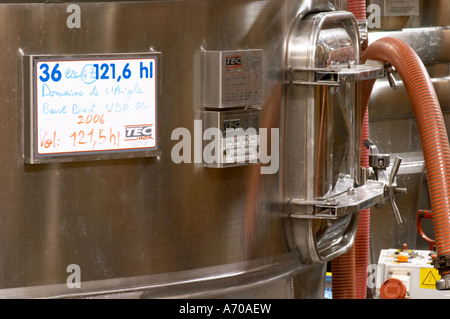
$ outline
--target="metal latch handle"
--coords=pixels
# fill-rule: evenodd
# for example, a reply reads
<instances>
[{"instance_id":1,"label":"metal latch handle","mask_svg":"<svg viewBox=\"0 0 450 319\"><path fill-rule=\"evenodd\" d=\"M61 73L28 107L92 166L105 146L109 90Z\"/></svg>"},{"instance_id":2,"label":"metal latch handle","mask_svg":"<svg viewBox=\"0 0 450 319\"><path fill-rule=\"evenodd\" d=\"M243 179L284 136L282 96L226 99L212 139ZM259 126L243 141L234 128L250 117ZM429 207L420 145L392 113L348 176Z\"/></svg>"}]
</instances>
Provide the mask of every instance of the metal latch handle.
<instances>
[{"instance_id":1,"label":"metal latch handle","mask_svg":"<svg viewBox=\"0 0 450 319\"><path fill-rule=\"evenodd\" d=\"M395 159L391 172L389 176L388 184L386 185L387 193L389 200L391 208L391 212L392 212L395 218L397 223L400 224L403 222L402 219L400 212L397 205L396 204L395 199L397 194L400 193L405 193L407 189L401 188L397 188L394 184L395 179L398 173L402 160L402 158L397 156Z\"/></svg>"}]
</instances>

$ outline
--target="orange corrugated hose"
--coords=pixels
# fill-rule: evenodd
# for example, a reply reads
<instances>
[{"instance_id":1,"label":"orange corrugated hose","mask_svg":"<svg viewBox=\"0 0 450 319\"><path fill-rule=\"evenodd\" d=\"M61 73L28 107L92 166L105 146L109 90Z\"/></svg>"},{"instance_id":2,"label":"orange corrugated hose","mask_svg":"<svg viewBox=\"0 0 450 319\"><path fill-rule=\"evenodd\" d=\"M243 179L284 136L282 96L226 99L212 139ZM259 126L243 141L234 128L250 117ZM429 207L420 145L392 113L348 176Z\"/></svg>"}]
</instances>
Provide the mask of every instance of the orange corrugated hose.
<instances>
[{"instance_id":1,"label":"orange corrugated hose","mask_svg":"<svg viewBox=\"0 0 450 319\"><path fill-rule=\"evenodd\" d=\"M408 93L413 108L421 142L427 173L437 253L438 259L444 259L450 256L450 149L445 124L439 102L431 80L422 62L416 53L403 40L387 37L378 40L369 46L363 55L362 64L367 60L376 60L388 62L394 67L400 76ZM438 270L441 275L449 273L450 267L444 266Z\"/></svg>"},{"instance_id":2,"label":"orange corrugated hose","mask_svg":"<svg viewBox=\"0 0 450 319\"><path fill-rule=\"evenodd\" d=\"M358 226L355 241L355 270L356 276L355 280L356 290L356 299L366 299L367 295L367 270L369 263L370 241L370 208L360 211L359 214ZM362 123L361 128L361 151L360 160L361 167L369 168L369 150L363 146L364 140L369 139L369 110L368 105L371 93L375 80L363 81L361 87L362 94L361 99Z\"/></svg>"},{"instance_id":3,"label":"orange corrugated hose","mask_svg":"<svg viewBox=\"0 0 450 319\"><path fill-rule=\"evenodd\" d=\"M333 299L356 299L356 287L355 283L356 279L355 266L355 245L349 251L338 257L332 260L331 264L332 268L332 295Z\"/></svg>"},{"instance_id":4,"label":"orange corrugated hose","mask_svg":"<svg viewBox=\"0 0 450 319\"><path fill-rule=\"evenodd\" d=\"M352 12L357 20L365 20L366 18L366 1L364 0L363 1L359 0L348 0L347 3L347 11Z\"/></svg>"},{"instance_id":5,"label":"orange corrugated hose","mask_svg":"<svg viewBox=\"0 0 450 319\"><path fill-rule=\"evenodd\" d=\"M367 295L367 269L369 261L370 235L370 209L366 209L359 212L358 225L354 244L350 251L336 258L331 262L332 272L332 287L333 299L365 299ZM368 167L368 151L363 145L363 141L369 137L368 116L368 103L374 80L363 82L361 86L362 92L361 101L362 115L361 148L361 167ZM366 19L366 0L347 0L347 10L353 13L355 17L358 21ZM368 44L366 40L360 49L364 50Z\"/></svg>"},{"instance_id":6,"label":"orange corrugated hose","mask_svg":"<svg viewBox=\"0 0 450 319\"><path fill-rule=\"evenodd\" d=\"M396 69L404 84L412 105L421 141L427 173L431 204L438 260L448 258L450 253L450 149L445 124L439 102L430 78L422 62L415 52L403 40L388 37L377 40L365 50L362 60L362 64L369 60L376 60L390 63ZM341 285L333 286L333 297L340 298L341 294L340 290L356 290L352 275L347 275L347 279L339 280L348 283L347 287ZM364 85L362 98L370 96L374 81L368 81ZM438 269L441 275L450 273L450 268L445 265ZM339 274L335 274L333 269L333 281L335 276L342 276ZM363 111L367 103L362 101ZM361 215L359 223L361 223L363 215ZM358 242L355 238L355 248Z\"/></svg>"},{"instance_id":7,"label":"orange corrugated hose","mask_svg":"<svg viewBox=\"0 0 450 319\"><path fill-rule=\"evenodd\" d=\"M332 262L332 283L333 299L366 299L367 295L367 269L369 262L370 240L370 209L364 209L359 212L358 225L354 245L350 251L336 258ZM369 138L368 114L368 104L373 85L376 80L362 81L361 88L362 94L361 99L362 119L361 128L361 150L360 161L361 167L369 168L369 150L363 146L363 141Z\"/></svg>"}]
</instances>

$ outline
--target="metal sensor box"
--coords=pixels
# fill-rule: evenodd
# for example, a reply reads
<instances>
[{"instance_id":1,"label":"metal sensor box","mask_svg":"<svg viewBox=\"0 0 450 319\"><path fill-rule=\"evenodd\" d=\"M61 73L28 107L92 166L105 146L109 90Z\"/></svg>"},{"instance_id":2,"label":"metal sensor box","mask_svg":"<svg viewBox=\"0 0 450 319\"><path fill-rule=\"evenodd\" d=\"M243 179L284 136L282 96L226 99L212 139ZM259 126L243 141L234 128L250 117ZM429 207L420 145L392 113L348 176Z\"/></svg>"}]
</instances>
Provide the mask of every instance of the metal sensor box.
<instances>
[{"instance_id":1,"label":"metal sensor box","mask_svg":"<svg viewBox=\"0 0 450 319\"><path fill-rule=\"evenodd\" d=\"M204 107L209 108L226 108L244 106L258 105L262 104L262 50L257 49L253 50L221 51L204 51L204 73L203 97Z\"/></svg>"},{"instance_id":2,"label":"metal sensor box","mask_svg":"<svg viewBox=\"0 0 450 319\"><path fill-rule=\"evenodd\" d=\"M203 139L203 153L204 165L207 167L214 167L218 168L238 166L247 164L258 163L259 159L260 135L259 136L260 120L260 109L244 109L240 110L218 111L203 111L204 135L210 135L205 132L208 130L217 137L211 137L211 140Z\"/></svg>"}]
</instances>

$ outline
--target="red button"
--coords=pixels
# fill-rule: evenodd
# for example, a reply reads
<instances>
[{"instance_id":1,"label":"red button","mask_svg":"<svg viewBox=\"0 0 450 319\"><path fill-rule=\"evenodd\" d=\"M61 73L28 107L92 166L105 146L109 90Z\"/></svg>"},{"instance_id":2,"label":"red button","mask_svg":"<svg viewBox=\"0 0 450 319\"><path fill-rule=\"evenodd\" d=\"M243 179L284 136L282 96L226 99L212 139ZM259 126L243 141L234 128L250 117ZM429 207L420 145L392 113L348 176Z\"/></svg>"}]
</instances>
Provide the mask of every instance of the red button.
<instances>
[{"instance_id":1,"label":"red button","mask_svg":"<svg viewBox=\"0 0 450 319\"><path fill-rule=\"evenodd\" d=\"M405 299L407 291L405 285L399 280L394 278L390 278L384 282L380 289L380 293L382 298L385 299Z\"/></svg>"}]
</instances>

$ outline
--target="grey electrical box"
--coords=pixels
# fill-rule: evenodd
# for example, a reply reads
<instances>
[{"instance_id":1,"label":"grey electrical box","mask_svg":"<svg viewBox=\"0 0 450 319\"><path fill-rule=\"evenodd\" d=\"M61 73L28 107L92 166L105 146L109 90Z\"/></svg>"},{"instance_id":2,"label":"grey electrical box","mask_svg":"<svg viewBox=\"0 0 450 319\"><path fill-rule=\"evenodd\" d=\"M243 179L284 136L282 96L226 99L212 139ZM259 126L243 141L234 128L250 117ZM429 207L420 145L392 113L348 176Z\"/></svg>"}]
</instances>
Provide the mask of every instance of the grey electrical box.
<instances>
[{"instance_id":1,"label":"grey electrical box","mask_svg":"<svg viewBox=\"0 0 450 319\"><path fill-rule=\"evenodd\" d=\"M262 103L262 50L257 49L253 50L213 51L204 51L203 65L204 69L203 76L203 106L207 108L224 108L259 105Z\"/></svg>"},{"instance_id":2,"label":"grey electrical box","mask_svg":"<svg viewBox=\"0 0 450 319\"><path fill-rule=\"evenodd\" d=\"M204 131L203 136L203 155L204 165L208 167L230 167L242 165L258 163L259 159L260 137L259 133L260 123L260 109L243 109L239 110L203 111L203 127Z\"/></svg>"}]
</instances>

